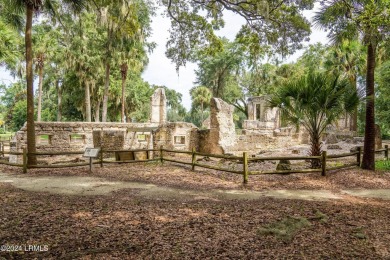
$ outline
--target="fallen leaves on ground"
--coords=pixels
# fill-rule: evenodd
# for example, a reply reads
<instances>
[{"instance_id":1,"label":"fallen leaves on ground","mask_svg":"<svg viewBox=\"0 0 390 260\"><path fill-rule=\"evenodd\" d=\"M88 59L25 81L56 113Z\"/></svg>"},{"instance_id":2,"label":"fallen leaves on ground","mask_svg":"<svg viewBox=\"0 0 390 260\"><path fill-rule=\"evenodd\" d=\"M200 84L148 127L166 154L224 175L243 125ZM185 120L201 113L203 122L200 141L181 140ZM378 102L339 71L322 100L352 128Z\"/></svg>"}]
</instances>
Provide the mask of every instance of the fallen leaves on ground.
<instances>
[{"instance_id":1,"label":"fallen leaves on ground","mask_svg":"<svg viewBox=\"0 0 390 260\"><path fill-rule=\"evenodd\" d=\"M256 200L216 200L189 198L145 198L130 190L122 190L106 196L69 196L24 191L0 182L0 245L48 245L48 252L25 251L13 252L0 252L0 256L7 258L96 259L218 259L222 258L251 259L288 259L292 258L323 259L386 259L390 258L390 205L389 201L368 199L327 201L325 202L263 198ZM249 185L242 186L242 176L212 171L192 170L172 164L132 164L128 165L112 165L101 168L97 166L92 174L88 174L88 168L29 170L29 175L38 176L56 175L67 176L97 176L116 180L139 181L174 187L197 189L232 188L260 190L265 189L301 188L305 189L378 188L390 188L390 178L388 173L373 173L355 169L330 173L325 177L315 174L305 174L250 176ZM275 234L282 232L279 223L286 225L286 219L299 220L299 228L294 228L287 240ZM20 170L10 167L1 167L2 172L16 172ZM279 227L279 232L261 232L270 227Z\"/></svg>"}]
</instances>

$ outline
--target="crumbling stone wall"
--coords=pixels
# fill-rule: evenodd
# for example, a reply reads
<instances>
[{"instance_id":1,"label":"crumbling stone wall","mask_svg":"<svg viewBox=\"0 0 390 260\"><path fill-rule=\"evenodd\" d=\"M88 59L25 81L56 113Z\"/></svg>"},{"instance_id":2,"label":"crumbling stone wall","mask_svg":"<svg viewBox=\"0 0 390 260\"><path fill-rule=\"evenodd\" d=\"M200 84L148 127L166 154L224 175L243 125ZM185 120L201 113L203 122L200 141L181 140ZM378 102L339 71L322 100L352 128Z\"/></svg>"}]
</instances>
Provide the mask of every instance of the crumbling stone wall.
<instances>
[{"instance_id":1,"label":"crumbling stone wall","mask_svg":"<svg viewBox=\"0 0 390 260\"><path fill-rule=\"evenodd\" d=\"M252 154L270 149L289 146L304 143L309 143L309 134L302 129L296 132L294 127L280 127L280 118L278 109L271 109L266 106L267 96L253 97L248 100L249 120L244 121L242 135L236 135L233 119L234 107L218 98L211 98L209 123L210 129L200 130L191 123L179 122L167 122L166 107L166 98L164 89L158 88L151 98L151 111L149 123L126 123L66 122L35 122L35 130L37 138L37 151L81 151L88 147L101 147L105 150L144 149L158 149L161 145L168 149L185 150L191 151L194 147L197 151L213 154L232 154L241 155L244 150ZM26 147L27 139L26 126L17 132L11 144L11 151L20 152ZM334 131L335 138L341 138L340 133L344 136L354 135L345 129L341 132ZM21 156L10 156L10 162L21 162ZM330 139L332 131L325 137ZM378 141L377 148L381 146ZM46 136L41 140L40 136ZM330 126L329 130L335 128Z\"/></svg>"},{"instance_id":2,"label":"crumbling stone wall","mask_svg":"<svg viewBox=\"0 0 390 260\"><path fill-rule=\"evenodd\" d=\"M210 105L210 130L201 132L200 136L199 149L202 152L216 154L221 154L228 153L229 147L233 147L236 142L235 126L233 120L233 115L234 107L225 102L221 99L217 98L212 98Z\"/></svg>"},{"instance_id":3,"label":"crumbling stone wall","mask_svg":"<svg viewBox=\"0 0 390 260\"><path fill-rule=\"evenodd\" d=\"M165 91L163 88L157 88L151 98L151 105L150 122L153 123L163 124L167 122L166 98Z\"/></svg>"},{"instance_id":4,"label":"crumbling stone wall","mask_svg":"<svg viewBox=\"0 0 390 260\"><path fill-rule=\"evenodd\" d=\"M153 138L154 142L153 146L157 149L162 146L167 149L171 149L180 150L191 151L193 147L198 151L198 145L199 141L198 134L198 128L191 123L183 122L174 122L172 123L167 123L161 126L153 132Z\"/></svg>"},{"instance_id":5,"label":"crumbling stone wall","mask_svg":"<svg viewBox=\"0 0 390 260\"><path fill-rule=\"evenodd\" d=\"M244 120L243 125L243 129L253 130L266 129L276 129L280 127L280 119L279 112L278 108L270 108L267 103L268 103L269 96L265 95L266 96L260 96L252 97L248 98L248 120Z\"/></svg>"},{"instance_id":6,"label":"crumbling stone wall","mask_svg":"<svg viewBox=\"0 0 390 260\"><path fill-rule=\"evenodd\" d=\"M101 147L106 150L115 149L115 150L126 149L153 149L153 139L152 131L158 128L158 124L146 123L116 123L108 122L104 123L88 122L35 122L35 131L37 139L36 146L38 152L46 151L50 152L67 151L81 151L88 147ZM27 130L26 125L16 133L13 141L15 144L11 151L20 152L27 146ZM20 162L22 158L15 156L10 156L10 162ZM72 136L80 137L76 140L72 140ZM43 135L46 140L40 140ZM145 137L140 140L140 136Z\"/></svg>"},{"instance_id":7,"label":"crumbling stone wall","mask_svg":"<svg viewBox=\"0 0 390 260\"><path fill-rule=\"evenodd\" d=\"M245 151L249 153L249 155L254 155L259 153L265 151L279 147L285 147L299 144L299 140L290 136L277 136L277 137L261 134L252 133L247 135L238 135L236 145L229 148L229 153L239 156Z\"/></svg>"},{"instance_id":8,"label":"crumbling stone wall","mask_svg":"<svg viewBox=\"0 0 390 260\"><path fill-rule=\"evenodd\" d=\"M166 98L164 89L158 88L151 97L151 113L149 123L118 123L108 122L104 123L96 122L35 122L35 131L37 139L37 151L46 151L50 152L67 151L81 151L88 147L100 147L105 150L146 149L157 149L162 145L168 149L191 150L193 147L198 149L198 136L197 129L193 124L181 122L171 123L166 123ZM11 151L15 152L21 152L27 145L27 129L25 125L16 134L12 143ZM21 156L11 156L10 161L16 163L22 160Z\"/></svg>"}]
</instances>

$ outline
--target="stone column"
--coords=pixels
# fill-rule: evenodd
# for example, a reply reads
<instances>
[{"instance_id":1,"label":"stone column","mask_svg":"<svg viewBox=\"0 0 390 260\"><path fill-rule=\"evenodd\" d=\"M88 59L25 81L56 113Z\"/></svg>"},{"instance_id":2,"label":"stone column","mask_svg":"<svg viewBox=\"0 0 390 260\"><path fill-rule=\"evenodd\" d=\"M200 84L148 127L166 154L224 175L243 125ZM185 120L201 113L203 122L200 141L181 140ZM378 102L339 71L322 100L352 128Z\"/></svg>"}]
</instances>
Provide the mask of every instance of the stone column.
<instances>
[{"instance_id":1,"label":"stone column","mask_svg":"<svg viewBox=\"0 0 390 260\"><path fill-rule=\"evenodd\" d=\"M153 123L157 123L161 125L167 122L167 116L166 99L165 90L162 88L157 88L151 98L151 103L150 122Z\"/></svg>"}]
</instances>

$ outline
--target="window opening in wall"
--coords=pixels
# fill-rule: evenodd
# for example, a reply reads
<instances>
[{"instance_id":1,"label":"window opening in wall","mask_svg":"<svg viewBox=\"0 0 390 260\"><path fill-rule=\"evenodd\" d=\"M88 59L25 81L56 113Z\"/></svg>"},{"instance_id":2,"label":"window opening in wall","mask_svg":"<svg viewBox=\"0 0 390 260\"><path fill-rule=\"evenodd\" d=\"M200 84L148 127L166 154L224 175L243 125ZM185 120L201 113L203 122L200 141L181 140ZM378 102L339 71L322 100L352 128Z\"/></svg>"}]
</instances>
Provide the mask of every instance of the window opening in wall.
<instances>
[{"instance_id":1,"label":"window opening in wall","mask_svg":"<svg viewBox=\"0 0 390 260\"><path fill-rule=\"evenodd\" d=\"M146 142L147 141L147 137L146 134L137 134L137 140L140 142Z\"/></svg>"},{"instance_id":2,"label":"window opening in wall","mask_svg":"<svg viewBox=\"0 0 390 260\"><path fill-rule=\"evenodd\" d=\"M85 135L79 134L71 134L70 137L70 142L73 143L85 143Z\"/></svg>"},{"instance_id":3,"label":"window opening in wall","mask_svg":"<svg viewBox=\"0 0 390 260\"><path fill-rule=\"evenodd\" d=\"M185 136L174 136L174 144L180 144L184 145L185 143Z\"/></svg>"},{"instance_id":4,"label":"window opening in wall","mask_svg":"<svg viewBox=\"0 0 390 260\"><path fill-rule=\"evenodd\" d=\"M36 141L37 139L37 143L41 145L46 145L51 144L51 136L49 135L38 135Z\"/></svg>"},{"instance_id":5,"label":"window opening in wall","mask_svg":"<svg viewBox=\"0 0 390 260\"><path fill-rule=\"evenodd\" d=\"M148 142L150 138L150 134L148 131L147 133L143 132L138 132L136 136L137 136L138 143L139 142Z\"/></svg>"},{"instance_id":6,"label":"window opening in wall","mask_svg":"<svg viewBox=\"0 0 390 260\"><path fill-rule=\"evenodd\" d=\"M255 104L255 119L259 121L260 121L261 117L260 119L261 112L261 108L260 104Z\"/></svg>"}]
</instances>

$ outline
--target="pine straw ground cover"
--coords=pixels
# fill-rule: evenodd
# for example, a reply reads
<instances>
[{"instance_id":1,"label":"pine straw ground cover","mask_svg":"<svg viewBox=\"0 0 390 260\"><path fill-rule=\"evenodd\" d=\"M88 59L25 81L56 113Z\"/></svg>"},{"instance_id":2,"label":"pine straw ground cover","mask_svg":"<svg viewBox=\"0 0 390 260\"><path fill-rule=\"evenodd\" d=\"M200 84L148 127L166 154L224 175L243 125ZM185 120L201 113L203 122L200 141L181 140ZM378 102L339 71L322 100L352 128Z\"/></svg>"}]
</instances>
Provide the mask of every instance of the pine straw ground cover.
<instances>
[{"instance_id":1,"label":"pine straw ground cover","mask_svg":"<svg viewBox=\"0 0 390 260\"><path fill-rule=\"evenodd\" d=\"M156 162L150 163L122 164L105 164L103 168L98 165L94 165L93 173L88 172L89 166L71 168L49 169L28 169L28 176L86 176L103 177L112 180L143 182L172 187L185 188L198 190L201 189L248 189L253 190L276 189L325 189L335 191L342 189L347 189L362 188L373 189L390 188L390 172L379 171L373 172L363 170L356 167L337 171L328 171L326 176L321 176L321 173L295 173L287 175L277 175L279 174L249 176L249 180L247 185L243 186L243 179L242 175L206 169L198 167L192 172L190 167L167 162L163 164ZM22 174L21 168L11 167L0 165L0 171L10 173Z\"/></svg>"},{"instance_id":2,"label":"pine straw ground cover","mask_svg":"<svg viewBox=\"0 0 390 260\"><path fill-rule=\"evenodd\" d=\"M172 198L147 198L139 196L136 190L122 190L106 196L70 196L24 191L0 182L0 245L47 245L48 252L0 252L0 256L5 258L100 259L199 259L203 258L270 259L292 258L305 259L390 259L390 203L384 200L360 199L346 196L344 200L321 201L310 201L263 198L256 200L224 200ZM29 176L59 175L64 176L96 176L116 180L140 181L173 187L200 189L295 189L386 188L390 187L390 173L372 173L354 169L329 173L325 178L317 174L302 174L259 176L250 176L249 185L243 187L241 176L213 171L192 170L166 163L165 165L153 164L96 166L92 174L88 173L87 167L52 170L29 170ZM20 173L20 169L9 167L0 167L1 172Z\"/></svg>"}]
</instances>

